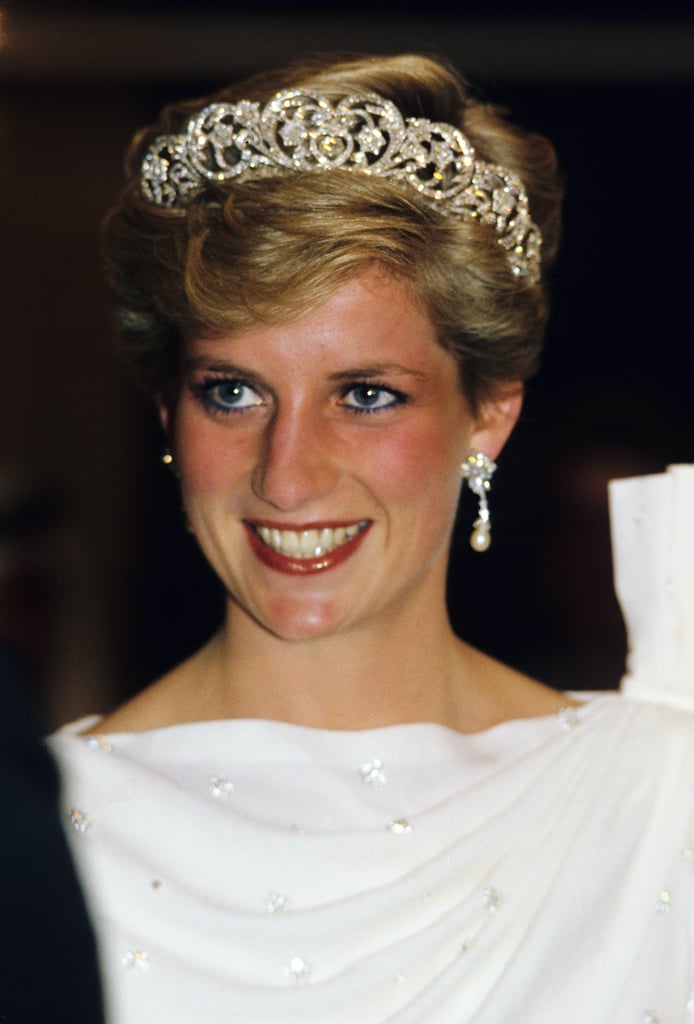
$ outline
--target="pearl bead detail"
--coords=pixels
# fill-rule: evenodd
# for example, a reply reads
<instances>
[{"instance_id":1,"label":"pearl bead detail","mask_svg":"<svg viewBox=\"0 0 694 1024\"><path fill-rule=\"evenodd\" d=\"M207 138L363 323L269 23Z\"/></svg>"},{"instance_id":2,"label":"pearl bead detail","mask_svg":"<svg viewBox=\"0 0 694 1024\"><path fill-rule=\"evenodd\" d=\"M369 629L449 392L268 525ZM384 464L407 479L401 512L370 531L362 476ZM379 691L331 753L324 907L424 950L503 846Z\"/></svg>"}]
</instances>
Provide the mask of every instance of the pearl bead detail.
<instances>
[{"instance_id":1,"label":"pearl bead detail","mask_svg":"<svg viewBox=\"0 0 694 1024\"><path fill-rule=\"evenodd\" d=\"M483 552L490 548L491 540L491 532L488 524L481 524L474 529L470 537L470 544L474 551Z\"/></svg>"}]
</instances>

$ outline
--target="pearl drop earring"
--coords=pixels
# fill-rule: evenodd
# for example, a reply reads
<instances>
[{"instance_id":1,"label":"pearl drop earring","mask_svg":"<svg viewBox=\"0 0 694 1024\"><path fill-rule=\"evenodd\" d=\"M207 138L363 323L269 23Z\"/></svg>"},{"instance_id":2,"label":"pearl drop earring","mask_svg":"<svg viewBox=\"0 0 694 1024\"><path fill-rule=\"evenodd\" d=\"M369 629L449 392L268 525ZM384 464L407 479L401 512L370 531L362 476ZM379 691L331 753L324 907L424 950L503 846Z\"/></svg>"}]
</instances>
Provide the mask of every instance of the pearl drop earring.
<instances>
[{"instance_id":1,"label":"pearl drop earring","mask_svg":"<svg viewBox=\"0 0 694 1024\"><path fill-rule=\"evenodd\" d=\"M491 544L491 528L490 513L487 498L490 487L491 478L497 467L495 463L481 452L472 452L467 457L461 468L468 487L478 497L478 515L473 524L473 530L470 537L470 544L474 551L485 552Z\"/></svg>"}]
</instances>

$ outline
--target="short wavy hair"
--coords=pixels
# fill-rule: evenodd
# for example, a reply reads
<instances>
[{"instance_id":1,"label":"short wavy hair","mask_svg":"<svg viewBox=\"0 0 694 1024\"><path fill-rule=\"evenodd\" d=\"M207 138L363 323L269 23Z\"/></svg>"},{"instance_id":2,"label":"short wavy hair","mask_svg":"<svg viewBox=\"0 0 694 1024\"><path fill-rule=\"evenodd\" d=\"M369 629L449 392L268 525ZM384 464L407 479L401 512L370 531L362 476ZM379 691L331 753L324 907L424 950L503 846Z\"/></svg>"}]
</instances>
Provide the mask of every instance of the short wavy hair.
<instances>
[{"instance_id":1,"label":"short wavy hair","mask_svg":"<svg viewBox=\"0 0 694 1024\"><path fill-rule=\"evenodd\" d=\"M103 255L107 279L111 287L119 345L148 391L160 394L176 380L182 344L188 336L224 334L255 323L276 324L308 311L361 271L375 264L407 285L433 321L440 344L457 358L463 390L473 407L500 381L529 378L537 370L547 318L547 299L544 281L534 284L513 275L492 226L444 215L424 204L414 190L375 175L361 175L338 169L319 174L307 172L243 182L210 183L185 209L158 209L140 194L138 180L143 154L156 135L180 132L190 115L210 102L266 101L282 88L317 88L329 96L373 91L395 103L403 115L448 122L461 128L484 161L502 164L521 178L528 193L531 215L541 231L543 275L555 256L559 235L562 186L555 150L546 138L514 125L501 109L476 97L456 71L440 60L414 54L396 56L341 56L295 62L286 68L254 76L205 98L166 106L157 124L137 132L127 153L128 183L104 222Z\"/></svg>"}]
</instances>

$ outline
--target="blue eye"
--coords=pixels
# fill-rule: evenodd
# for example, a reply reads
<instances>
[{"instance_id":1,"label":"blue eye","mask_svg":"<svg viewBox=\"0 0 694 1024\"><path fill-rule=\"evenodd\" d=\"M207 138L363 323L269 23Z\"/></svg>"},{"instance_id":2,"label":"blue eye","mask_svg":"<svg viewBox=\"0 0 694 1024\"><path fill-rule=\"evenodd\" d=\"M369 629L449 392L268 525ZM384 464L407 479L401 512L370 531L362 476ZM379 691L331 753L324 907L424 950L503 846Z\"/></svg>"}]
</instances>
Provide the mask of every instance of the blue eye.
<instances>
[{"instance_id":1,"label":"blue eye","mask_svg":"<svg viewBox=\"0 0 694 1024\"><path fill-rule=\"evenodd\" d=\"M205 406L215 411L227 413L233 411L243 411L262 404L263 400L256 390L243 380L237 379L210 378L204 381L194 389Z\"/></svg>"},{"instance_id":2,"label":"blue eye","mask_svg":"<svg viewBox=\"0 0 694 1024\"><path fill-rule=\"evenodd\" d=\"M376 384L362 383L350 386L343 394L344 404L349 408L359 412L379 411L395 407L405 401L405 396L399 391Z\"/></svg>"}]
</instances>

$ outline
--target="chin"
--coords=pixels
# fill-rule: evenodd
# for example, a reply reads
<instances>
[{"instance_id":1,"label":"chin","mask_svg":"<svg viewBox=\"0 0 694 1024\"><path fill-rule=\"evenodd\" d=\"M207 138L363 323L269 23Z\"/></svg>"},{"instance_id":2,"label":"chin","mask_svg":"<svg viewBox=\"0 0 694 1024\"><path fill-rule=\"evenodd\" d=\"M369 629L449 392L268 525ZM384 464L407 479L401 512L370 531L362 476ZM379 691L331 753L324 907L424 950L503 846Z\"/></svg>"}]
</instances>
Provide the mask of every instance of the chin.
<instances>
[{"instance_id":1,"label":"chin","mask_svg":"<svg viewBox=\"0 0 694 1024\"><path fill-rule=\"evenodd\" d=\"M331 603L302 607L299 602L294 601L281 608L266 609L255 619L268 631L281 640L298 642L324 638L342 631L346 626L344 612Z\"/></svg>"}]
</instances>

